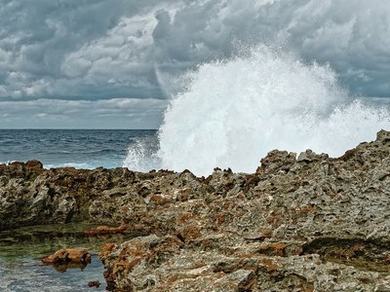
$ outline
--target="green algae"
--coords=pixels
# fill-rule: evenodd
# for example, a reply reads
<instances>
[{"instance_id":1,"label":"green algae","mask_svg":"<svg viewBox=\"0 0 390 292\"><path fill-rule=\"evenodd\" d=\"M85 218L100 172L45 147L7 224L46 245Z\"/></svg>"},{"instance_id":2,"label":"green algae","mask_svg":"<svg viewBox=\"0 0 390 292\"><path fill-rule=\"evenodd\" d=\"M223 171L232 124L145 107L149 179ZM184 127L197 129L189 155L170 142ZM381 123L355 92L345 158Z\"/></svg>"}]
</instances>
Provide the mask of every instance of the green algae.
<instances>
[{"instance_id":1,"label":"green algae","mask_svg":"<svg viewBox=\"0 0 390 292\"><path fill-rule=\"evenodd\" d=\"M0 279L0 291L90 291L87 285L89 281L94 281L98 280L101 284L101 288L93 291L104 291L105 283L103 275L104 268L97 254L101 245L106 242L122 240L121 236L111 236L89 237L83 231L96 227L96 225L86 224L65 224L61 225L48 225L25 227L0 232ZM92 263L86 266L82 267L78 265L69 265L62 267L46 266L41 262L41 258L50 254L62 248L69 248L71 247L78 247L87 248L92 255Z\"/></svg>"},{"instance_id":2,"label":"green algae","mask_svg":"<svg viewBox=\"0 0 390 292\"><path fill-rule=\"evenodd\" d=\"M88 224L62 224L60 225L46 225L27 227L23 227L11 230L0 232L0 257L4 259L11 259L17 257L29 257L40 258L62 248L79 247L87 248L93 254L98 253L100 246L105 243L114 241L119 242L127 239L129 235L110 235L94 237L88 236L85 233L86 230L97 227L96 225Z\"/></svg>"}]
</instances>

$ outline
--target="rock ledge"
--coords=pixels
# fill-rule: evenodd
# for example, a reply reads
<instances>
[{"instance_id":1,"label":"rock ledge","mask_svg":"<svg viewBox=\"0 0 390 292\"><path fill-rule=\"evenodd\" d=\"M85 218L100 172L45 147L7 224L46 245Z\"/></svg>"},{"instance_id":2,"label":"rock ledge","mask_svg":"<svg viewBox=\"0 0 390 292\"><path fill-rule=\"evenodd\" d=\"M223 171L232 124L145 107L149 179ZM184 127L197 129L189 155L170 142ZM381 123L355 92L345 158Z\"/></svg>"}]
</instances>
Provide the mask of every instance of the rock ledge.
<instances>
[{"instance_id":1,"label":"rock ledge","mask_svg":"<svg viewBox=\"0 0 390 292\"><path fill-rule=\"evenodd\" d=\"M130 240L106 244L101 248L100 256L106 268L105 276L109 290L122 291L144 290L149 291L390 291L390 132L380 131L375 142L361 144L337 159L309 151L299 154L276 150L269 153L254 174L236 174L228 170L217 169L207 178L198 178L188 171L177 173L163 170L146 173L133 172L123 168L86 170L67 168L45 170L38 161L0 165L0 231L18 227L51 223L60 224L75 222L100 224L119 227L103 227L87 231L85 235L95 236L126 232Z\"/></svg>"}]
</instances>

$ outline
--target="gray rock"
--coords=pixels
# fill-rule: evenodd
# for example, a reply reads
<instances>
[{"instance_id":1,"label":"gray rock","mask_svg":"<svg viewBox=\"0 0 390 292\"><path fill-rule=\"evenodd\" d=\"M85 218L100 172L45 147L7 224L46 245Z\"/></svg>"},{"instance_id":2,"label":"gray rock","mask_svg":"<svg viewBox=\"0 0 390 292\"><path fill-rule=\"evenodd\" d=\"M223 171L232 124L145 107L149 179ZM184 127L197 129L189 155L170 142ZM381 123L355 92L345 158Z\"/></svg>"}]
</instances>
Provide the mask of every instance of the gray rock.
<instances>
[{"instance_id":1,"label":"gray rock","mask_svg":"<svg viewBox=\"0 0 390 292\"><path fill-rule=\"evenodd\" d=\"M0 230L32 225L56 223L96 223L128 226L127 232L136 238L129 241L109 245L101 250L101 258L106 268L105 274L109 289L121 291L141 290L154 291L388 291L390 286L390 132L380 131L375 142L363 143L338 158L330 158L325 154L318 155L309 150L298 155L284 151L271 151L261 162L255 174L236 174L231 171L217 169L208 178L198 178L188 171L180 173L165 171L139 173L120 168L114 169L79 170L72 168L44 170L39 162L0 164Z\"/></svg>"}]
</instances>

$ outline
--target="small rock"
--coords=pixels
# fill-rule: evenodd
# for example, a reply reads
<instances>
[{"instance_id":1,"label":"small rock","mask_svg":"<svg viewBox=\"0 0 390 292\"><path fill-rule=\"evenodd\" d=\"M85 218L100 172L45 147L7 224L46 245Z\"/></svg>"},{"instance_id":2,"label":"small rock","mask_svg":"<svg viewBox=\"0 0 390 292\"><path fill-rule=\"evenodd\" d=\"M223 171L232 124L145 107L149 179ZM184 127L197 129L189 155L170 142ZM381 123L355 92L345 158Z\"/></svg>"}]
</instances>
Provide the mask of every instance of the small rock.
<instances>
[{"instance_id":1,"label":"small rock","mask_svg":"<svg viewBox=\"0 0 390 292\"><path fill-rule=\"evenodd\" d=\"M88 282L88 287L93 288L99 288L100 286L100 282L98 281L92 281Z\"/></svg>"},{"instance_id":2,"label":"small rock","mask_svg":"<svg viewBox=\"0 0 390 292\"><path fill-rule=\"evenodd\" d=\"M31 160L26 162L26 168L32 170L43 170L43 164L39 161L35 160Z\"/></svg>"},{"instance_id":3,"label":"small rock","mask_svg":"<svg viewBox=\"0 0 390 292\"><path fill-rule=\"evenodd\" d=\"M312 150L306 150L305 152L301 152L298 156L297 161L300 162L311 162L315 159L316 155Z\"/></svg>"},{"instance_id":4,"label":"small rock","mask_svg":"<svg viewBox=\"0 0 390 292\"><path fill-rule=\"evenodd\" d=\"M66 249L62 249L57 251L53 254L42 258L42 262L46 264L52 265L69 264L75 264L86 265L90 263L91 261L91 256L87 250L83 248L70 248Z\"/></svg>"}]
</instances>

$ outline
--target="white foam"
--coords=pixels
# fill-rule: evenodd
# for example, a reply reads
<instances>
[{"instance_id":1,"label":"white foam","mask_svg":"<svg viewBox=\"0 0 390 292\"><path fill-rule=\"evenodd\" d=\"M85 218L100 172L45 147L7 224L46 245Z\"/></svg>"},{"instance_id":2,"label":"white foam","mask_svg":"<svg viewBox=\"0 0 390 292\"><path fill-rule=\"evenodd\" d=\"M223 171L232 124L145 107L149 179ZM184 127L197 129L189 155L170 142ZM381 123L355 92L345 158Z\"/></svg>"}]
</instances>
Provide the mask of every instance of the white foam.
<instances>
[{"instance_id":1,"label":"white foam","mask_svg":"<svg viewBox=\"0 0 390 292\"><path fill-rule=\"evenodd\" d=\"M265 47L259 47L243 57L238 57L232 60L202 65L194 72L190 74L190 83L186 91L173 99L165 115L164 122L160 130L160 149L159 154L163 167L179 171L187 168L199 175L209 174L214 167L231 168L235 171L253 172L259 164L259 160L273 149L283 149L299 152L309 148L317 152L325 152L335 156L341 155L346 150L365 140L372 140L379 129L383 128L390 129L390 116L388 110L366 105L348 97L347 93L339 87L335 73L328 67L320 66L316 64L306 65L290 55L273 51Z\"/></svg>"},{"instance_id":2,"label":"white foam","mask_svg":"<svg viewBox=\"0 0 390 292\"><path fill-rule=\"evenodd\" d=\"M79 169L93 169L97 167L96 165L88 163L81 163L65 162L67 163L50 164L46 164L45 163L44 168L49 169L54 168L73 167Z\"/></svg>"},{"instance_id":3,"label":"white foam","mask_svg":"<svg viewBox=\"0 0 390 292\"><path fill-rule=\"evenodd\" d=\"M253 172L259 164L259 160L272 150L276 149L300 152L309 148L317 152L326 152L333 156L341 155L348 149L354 147L362 141L374 139L376 132L382 128L390 129L390 116L388 108L370 105L351 98L338 84L336 75L330 67L303 63L293 56L264 47L259 47L231 60L220 61L202 65L185 77L188 82L185 90L172 99L159 132L160 147L152 169L161 167L178 171L189 169L198 175L209 175L215 167L228 168L241 172ZM128 161L150 161L150 157L144 155L145 151L131 149ZM145 171L145 162L141 166L133 165Z\"/></svg>"},{"instance_id":4,"label":"white foam","mask_svg":"<svg viewBox=\"0 0 390 292\"><path fill-rule=\"evenodd\" d=\"M138 137L134 142L130 144L128 149L127 156L123 162L123 167L126 167L132 170L141 171L145 172L153 169L157 169L161 167L160 159L157 155L158 147L158 139L154 136L146 136L142 137Z\"/></svg>"}]
</instances>

